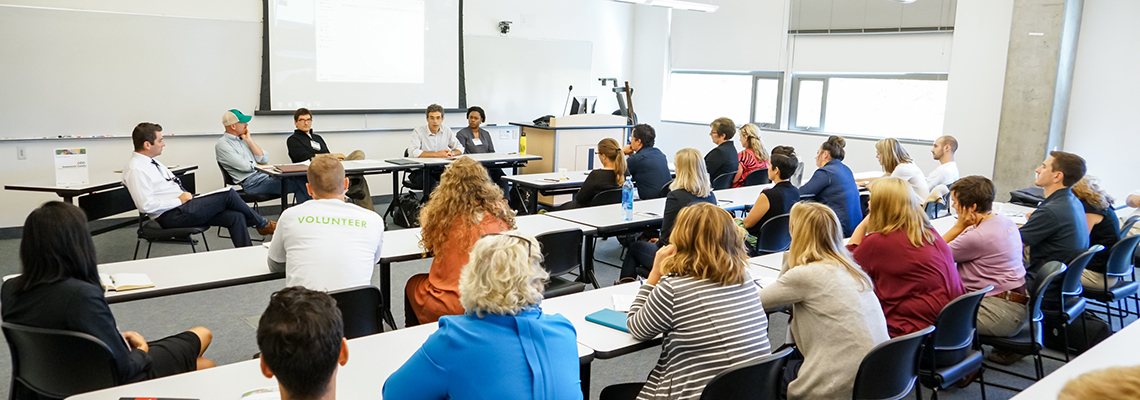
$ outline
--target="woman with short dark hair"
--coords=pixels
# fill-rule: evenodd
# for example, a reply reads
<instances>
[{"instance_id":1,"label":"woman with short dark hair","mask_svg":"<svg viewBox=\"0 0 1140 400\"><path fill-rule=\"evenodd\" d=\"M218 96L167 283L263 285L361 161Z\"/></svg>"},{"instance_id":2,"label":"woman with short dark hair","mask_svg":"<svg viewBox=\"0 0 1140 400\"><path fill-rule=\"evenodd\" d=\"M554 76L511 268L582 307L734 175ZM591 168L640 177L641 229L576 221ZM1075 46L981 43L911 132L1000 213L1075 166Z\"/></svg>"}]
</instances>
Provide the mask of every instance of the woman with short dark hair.
<instances>
[{"instance_id":1,"label":"woman with short dark hair","mask_svg":"<svg viewBox=\"0 0 1140 400\"><path fill-rule=\"evenodd\" d=\"M0 289L0 316L5 322L39 328L73 331L93 336L103 342L111 351L118 376L127 383L213 367L213 362L201 357L213 338L211 332L203 326L172 336L147 343L137 332L120 332L104 296L104 289L99 277L94 246L83 211L72 205L52 200L35 210L26 218L20 248L21 275L6 281ZM61 354L62 361L67 355Z\"/></svg>"}]
</instances>

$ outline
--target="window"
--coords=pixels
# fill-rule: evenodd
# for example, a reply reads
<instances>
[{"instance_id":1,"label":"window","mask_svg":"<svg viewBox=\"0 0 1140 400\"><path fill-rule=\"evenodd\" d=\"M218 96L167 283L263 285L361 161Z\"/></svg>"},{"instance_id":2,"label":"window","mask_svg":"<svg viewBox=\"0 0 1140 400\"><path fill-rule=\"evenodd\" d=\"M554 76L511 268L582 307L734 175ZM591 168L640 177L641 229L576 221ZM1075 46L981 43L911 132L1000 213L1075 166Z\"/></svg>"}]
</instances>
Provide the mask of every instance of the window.
<instances>
[{"instance_id":1,"label":"window","mask_svg":"<svg viewBox=\"0 0 1140 400\"><path fill-rule=\"evenodd\" d=\"M798 74L793 79L792 105L789 125L793 130L821 131L845 134L925 140L933 140L942 135L945 108L947 83L945 74L859 75L825 75Z\"/></svg>"},{"instance_id":2,"label":"window","mask_svg":"<svg viewBox=\"0 0 1140 400\"><path fill-rule=\"evenodd\" d=\"M666 121L707 124L720 117L727 117L740 125L751 122L765 128L778 128L781 107L780 102L780 93L782 85L782 73L774 72L720 72L698 71L672 71L670 75L662 106L662 119Z\"/></svg>"}]
</instances>

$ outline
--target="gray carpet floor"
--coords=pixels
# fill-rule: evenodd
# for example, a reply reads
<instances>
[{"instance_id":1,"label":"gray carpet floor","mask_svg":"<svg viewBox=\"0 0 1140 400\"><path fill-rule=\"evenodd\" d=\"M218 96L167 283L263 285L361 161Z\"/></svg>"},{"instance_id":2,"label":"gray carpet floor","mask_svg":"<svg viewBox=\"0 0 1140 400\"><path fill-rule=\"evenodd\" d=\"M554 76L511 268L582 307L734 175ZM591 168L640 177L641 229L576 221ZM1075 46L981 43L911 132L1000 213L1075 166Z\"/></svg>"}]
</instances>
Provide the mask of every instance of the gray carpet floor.
<instances>
[{"instance_id":1,"label":"gray carpet floor","mask_svg":"<svg viewBox=\"0 0 1140 400\"><path fill-rule=\"evenodd\" d=\"M111 306L121 331L137 331L150 341L196 326L205 326L213 331L214 341L205 356L220 365L248 360L258 351L255 339L256 317L261 314L271 293L283 287L282 280L117 304ZM603 387L616 383L643 381L656 363L660 350L653 348L607 360L595 360L592 365L591 398L596 398ZM100 263L130 260L136 244L135 228L127 227L96 236L95 241ZM391 306L397 322L403 324L402 286L411 275L428 272L431 260L427 259L393 264L392 277L395 303ZM19 272L18 250L19 239L0 240L0 276ZM596 254L598 258L619 264L621 246L613 238L599 242ZM770 320L769 337L773 344L783 343L788 321L783 314L774 314ZM981 399L979 385L974 384L964 389L952 388L940 393L946 399ZM151 254L151 258L190 253L189 245L155 244ZM1024 388L1030 382L994 371L985 373L986 381ZM610 285L618 278L618 268L596 262L598 278L603 285ZM218 237L216 228L206 235L211 250L233 248L229 240ZM10 378L11 363L6 346L0 346L0 376ZM988 386L986 395L990 399L1008 399L1016 393ZM1033 369L1032 357L1027 357L1010 368L1031 376ZM1046 358L1044 363L1047 374L1063 364ZM0 398L7 398L8 387L0 384ZM383 210L387 204L376 203L377 209ZM930 397L930 391L924 389L923 397ZM1056 352L1046 350L1047 354L1061 356ZM374 276L373 284L378 285L378 278ZM274 220L276 215L265 215Z\"/></svg>"}]
</instances>

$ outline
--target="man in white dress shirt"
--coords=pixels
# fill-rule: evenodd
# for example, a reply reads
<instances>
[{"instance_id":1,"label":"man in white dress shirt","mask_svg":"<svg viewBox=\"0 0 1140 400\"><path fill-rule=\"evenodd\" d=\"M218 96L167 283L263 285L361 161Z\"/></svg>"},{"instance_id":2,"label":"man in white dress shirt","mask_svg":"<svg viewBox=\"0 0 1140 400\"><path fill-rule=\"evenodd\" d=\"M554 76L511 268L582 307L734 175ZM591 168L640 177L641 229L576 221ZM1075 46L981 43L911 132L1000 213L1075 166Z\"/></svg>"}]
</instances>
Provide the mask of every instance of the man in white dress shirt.
<instances>
[{"instance_id":1,"label":"man in white dress shirt","mask_svg":"<svg viewBox=\"0 0 1140 400\"><path fill-rule=\"evenodd\" d=\"M312 158L307 173L307 188L313 199L282 212L278 229L268 253L268 262L271 272L286 271L285 286L302 286L312 290L329 291L370 285L375 264L380 260L384 222L383 217L374 212L344 201L348 184L343 165L332 154L320 154Z\"/></svg>"},{"instance_id":2,"label":"man in white dress shirt","mask_svg":"<svg viewBox=\"0 0 1140 400\"><path fill-rule=\"evenodd\" d=\"M427 125L417 127L412 131L411 143L407 150L408 156L415 158L444 158L457 156L463 154L464 148L459 142L454 132L448 127L441 125L444 119L443 112L443 107L437 104L433 104L426 108ZM443 170L438 169L431 172L430 177L424 190L428 192L437 185ZM418 184L423 181L423 169L411 172L409 180Z\"/></svg>"},{"instance_id":3,"label":"man in white dress shirt","mask_svg":"<svg viewBox=\"0 0 1140 400\"><path fill-rule=\"evenodd\" d=\"M228 228L234 247L243 247L252 245L247 227L254 226L263 235L273 234L277 222L267 220L255 212L232 190L197 197L191 193L185 191L178 178L171 173L166 166L153 158L161 155L165 145L162 135L162 127L156 124L144 122L137 125L131 134L135 150L122 175L122 182L129 192L136 207L156 221L162 228L167 229L208 225Z\"/></svg>"},{"instance_id":4,"label":"man in white dress shirt","mask_svg":"<svg viewBox=\"0 0 1140 400\"><path fill-rule=\"evenodd\" d=\"M959 170L954 158L958 147L958 142L954 137L948 135L936 138L931 152L934 159L940 161L941 165L934 169L926 178L928 188L933 192L936 186L941 185L948 186L960 178Z\"/></svg>"}]
</instances>

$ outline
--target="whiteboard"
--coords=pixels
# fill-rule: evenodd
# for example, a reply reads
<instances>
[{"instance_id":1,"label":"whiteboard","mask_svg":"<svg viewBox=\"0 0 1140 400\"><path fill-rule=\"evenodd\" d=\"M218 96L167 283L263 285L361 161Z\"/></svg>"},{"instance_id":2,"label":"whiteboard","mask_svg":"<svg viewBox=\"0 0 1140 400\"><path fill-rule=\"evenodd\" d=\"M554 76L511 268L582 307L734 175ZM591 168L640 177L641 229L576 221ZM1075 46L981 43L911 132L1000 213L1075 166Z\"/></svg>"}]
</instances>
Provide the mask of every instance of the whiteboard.
<instances>
[{"instance_id":1,"label":"whiteboard","mask_svg":"<svg viewBox=\"0 0 1140 400\"><path fill-rule=\"evenodd\" d=\"M109 12L2 6L0 12L0 51L3 61L0 66L0 109L4 110L5 129L0 129L0 138L16 138L70 136L128 135L139 121L159 122L167 133L221 133L221 113L235 107L251 115L256 105L260 86L261 22L239 21Z\"/></svg>"},{"instance_id":2,"label":"whiteboard","mask_svg":"<svg viewBox=\"0 0 1140 400\"><path fill-rule=\"evenodd\" d=\"M528 122L545 115L562 116L568 87L573 84L576 96L589 94L589 85L597 83L591 80L592 52L592 43L587 41L524 39L494 36L464 36L464 60L468 106L478 105L485 109L488 115L488 122L503 124L510 122Z\"/></svg>"}]
</instances>

